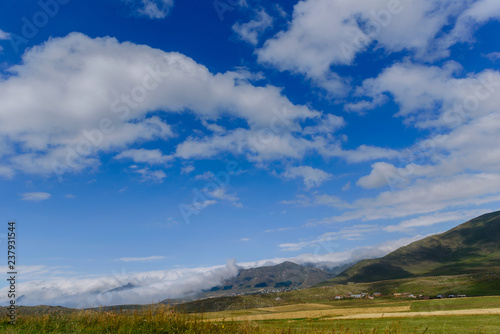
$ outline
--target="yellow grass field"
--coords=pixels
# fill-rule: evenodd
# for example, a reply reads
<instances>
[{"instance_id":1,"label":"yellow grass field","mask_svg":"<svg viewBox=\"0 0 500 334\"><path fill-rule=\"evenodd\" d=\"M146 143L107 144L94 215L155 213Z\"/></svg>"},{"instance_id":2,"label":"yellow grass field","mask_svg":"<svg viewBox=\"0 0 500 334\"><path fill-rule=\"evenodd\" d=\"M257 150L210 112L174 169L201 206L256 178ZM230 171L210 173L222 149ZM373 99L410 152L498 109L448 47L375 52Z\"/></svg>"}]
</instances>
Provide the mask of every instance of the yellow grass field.
<instances>
[{"instance_id":1,"label":"yellow grass field","mask_svg":"<svg viewBox=\"0 0 500 334\"><path fill-rule=\"evenodd\" d=\"M340 320L351 319L403 318L422 317L449 316L494 315L500 315L500 301L499 297L493 297L489 303L487 297L480 298L466 298L451 300L401 301L394 301L380 302L376 304L368 304L364 301L359 301L358 306L354 304L346 305L341 303L335 304L305 303L274 307L207 313L196 315L207 321L213 322L224 321L262 321L275 320L298 319Z\"/></svg>"},{"instance_id":2,"label":"yellow grass field","mask_svg":"<svg viewBox=\"0 0 500 334\"><path fill-rule=\"evenodd\" d=\"M277 320L288 319L311 318L320 318L332 316L344 316L360 314L366 314L367 308L335 308L330 305L312 304L314 305L303 304L301 305L292 305L281 307L276 307L274 312L270 310L270 312L266 314L259 314L233 317L211 318L206 320L213 321L221 321L225 320L240 321ZM379 314L410 311L410 306L399 306L395 307L376 307L370 308L370 311L375 314ZM287 309L305 309L300 311L287 311Z\"/></svg>"}]
</instances>

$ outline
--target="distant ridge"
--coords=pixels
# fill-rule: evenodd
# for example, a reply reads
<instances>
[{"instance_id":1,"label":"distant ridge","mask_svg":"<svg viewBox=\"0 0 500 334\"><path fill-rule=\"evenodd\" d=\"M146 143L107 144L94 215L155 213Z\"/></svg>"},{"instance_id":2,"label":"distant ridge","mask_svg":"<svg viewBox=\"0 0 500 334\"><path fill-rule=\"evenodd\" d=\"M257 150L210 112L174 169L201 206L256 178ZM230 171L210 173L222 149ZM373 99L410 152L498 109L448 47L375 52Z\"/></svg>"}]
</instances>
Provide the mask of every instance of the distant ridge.
<instances>
[{"instance_id":1,"label":"distant ridge","mask_svg":"<svg viewBox=\"0 0 500 334\"><path fill-rule=\"evenodd\" d=\"M330 281L331 283L344 284L350 282L370 282L393 279L423 276L452 275L480 272L500 271L500 211L483 215L468 221L444 233L431 236L402 247L383 257L378 259L363 260L346 270Z\"/></svg>"},{"instance_id":2,"label":"distant ridge","mask_svg":"<svg viewBox=\"0 0 500 334\"><path fill-rule=\"evenodd\" d=\"M215 297L262 292L267 291L305 288L313 286L336 276L321 269L308 267L296 264L292 262L287 261L277 265L246 269L241 269L236 277L224 281L222 284L204 292L197 298L210 297Z\"/></svg>"}]
</instances>

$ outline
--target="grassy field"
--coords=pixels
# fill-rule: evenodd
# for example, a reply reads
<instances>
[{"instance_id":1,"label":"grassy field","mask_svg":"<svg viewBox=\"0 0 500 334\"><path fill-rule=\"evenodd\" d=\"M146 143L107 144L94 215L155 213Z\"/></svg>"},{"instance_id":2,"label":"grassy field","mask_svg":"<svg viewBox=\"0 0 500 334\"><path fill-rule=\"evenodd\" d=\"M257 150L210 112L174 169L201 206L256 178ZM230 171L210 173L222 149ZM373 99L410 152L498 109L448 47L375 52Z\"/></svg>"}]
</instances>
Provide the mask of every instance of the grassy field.
<instances>
[{"instance_id":1,"label":"grassy field","mask_svg":"<svg viewBox=\"0 0 500 334\"><path fill-rule=\"evenodd\" d=\"M6 316L0 324L0 332L5 333L228 333L337 333L341 334L390 333L500 333L500 297L475 297L437 300L412 300L390 299L368 300L341 300L326 304L320 303L305 303L272 307L198 314L189 314L177 312L174 308L160 304L137 310L125 309L121 311L85 310L70 312L55 309L48 314L38 314L27 312L18 316L18 321L15 326L9 325ZM364 316L368 315L383 315L383 318L345 319L351 316ZM492 315L479 314L483 311L492 311L499 313ZM416 312L438 312L421 316ZM472 315L462 315L461 312L479 312ZM447 312L456 313L453 315L442 315ZM396 313L400 318L390 317Z\"/></svg>"},{"instance_id":2,"label":"grassy field","mask_svg":"<svg viewBox=\"0 0 500 334\"><path fill-rule=\"evenodd\" d=\"M341 305L358 302L345 300L341 304L333 298L337 295L341 295L379 292L387 296L391 296L395 293L410 292L417 295L421 294L433 298L440 294L445 295L455 294L453 295L465 294L469 296L500 295L500 274L491 275L479 274L470 274L468 275L442 276L411 278L350 285L333 285L327 282L321 284L316 287L279 293L259 294L207 299L190 302L180 305L184 311L190 313L211 312L231 310L251 309L309 303L315 303ZM366 303L367 307L381 302L377 299Z\"/></svg>"}]
</instances>

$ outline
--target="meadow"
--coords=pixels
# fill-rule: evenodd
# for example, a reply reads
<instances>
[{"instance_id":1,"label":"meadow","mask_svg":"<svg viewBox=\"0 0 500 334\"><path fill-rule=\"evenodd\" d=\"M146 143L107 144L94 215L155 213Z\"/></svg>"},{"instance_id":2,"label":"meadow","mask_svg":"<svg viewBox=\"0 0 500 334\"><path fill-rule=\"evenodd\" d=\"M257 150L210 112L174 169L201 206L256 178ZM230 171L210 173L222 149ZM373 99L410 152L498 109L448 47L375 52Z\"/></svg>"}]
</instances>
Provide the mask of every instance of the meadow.
<instances>
[{"instance_id":1,"label":"meadow","mask_svg":"<svg viewBox=\"0 0 500 334\"><path fill-rule=\"evenodd\" d=\"M68 311L58 310L44 314L19 314L16 325L10 325L6 316L0 324L0 332L5 333L232 333L337 333L341 334L394 333L500 333L500 297L474 297L469 298L422 300L389 299L369 300L341 300L326 304L318 303L306 303L264 308L192 314L181 312L168 305L157 304L141 309L121 309L111 310L101 309ZM361 318L351 319L352 316Z\"/></svg>"}]
</instances>

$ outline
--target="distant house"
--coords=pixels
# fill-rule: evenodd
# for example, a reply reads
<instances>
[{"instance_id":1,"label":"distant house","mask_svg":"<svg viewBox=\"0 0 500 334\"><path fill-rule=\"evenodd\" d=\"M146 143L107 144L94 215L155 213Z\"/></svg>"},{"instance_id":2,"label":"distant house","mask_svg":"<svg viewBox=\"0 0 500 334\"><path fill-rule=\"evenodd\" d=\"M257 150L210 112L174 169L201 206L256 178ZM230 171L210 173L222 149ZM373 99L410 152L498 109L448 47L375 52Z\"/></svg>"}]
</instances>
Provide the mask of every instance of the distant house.
<instances>
[{"instance_id":1,"label":"distant house","mask_svg":"<svg viewBox=\"0 0 500 334\"><path fill-rule=\"evenodd\" d=\"M382 294L378 292L374 293L371 295L375 297L380 297Z\"/></svg>"},{"instance_id":2,"label":"distant house","mask_svg":"<svg viewBox=\"0 0 500 334\"><path fill-rule=\"evenodd\" d=\"M466 295L464 294L460 294L462 295L457 295L457 297L461 298L462 297L466 297Z\"/></svg>"},{"instance_id":3,"label":"distant house","mask_svg":"<svg viewBox=\"0 0 500 334\"><path fill-rule=\"evenodd\" d=\"M344 297L342 297L338 295L336 297L335 295L335 300L339 300L343 298Z\"/></svg>"},{"instance_id":4,"label":"distant house","mask_svg":"<svg viewBox=\"0 0 500 334\"><path fill-rule=\"evenodd\" d=\"M440 299L444 297L440 294L436 296L438 297L436 298L440 298Z\"/></svg>"},{"instance_id":5,"label":"distant house","mask_svg":"<svg viewBox=\"0 0 500 334\"><path fill-rule=\"evenodd\" d=\"M363 298L363 295L361 294L355 294L350 296L352 297L350 298Z\"/></svg>"}]
</instances>

